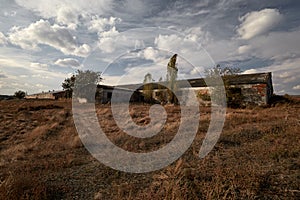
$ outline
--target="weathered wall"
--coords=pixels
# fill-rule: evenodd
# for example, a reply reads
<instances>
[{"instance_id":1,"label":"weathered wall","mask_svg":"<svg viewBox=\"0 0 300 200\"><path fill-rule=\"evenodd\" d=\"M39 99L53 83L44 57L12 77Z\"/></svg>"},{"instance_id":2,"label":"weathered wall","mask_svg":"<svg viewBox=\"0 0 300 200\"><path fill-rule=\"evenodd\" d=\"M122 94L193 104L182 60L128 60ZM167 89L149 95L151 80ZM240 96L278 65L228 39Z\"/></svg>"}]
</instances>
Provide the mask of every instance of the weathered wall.
<instances>
[{"instance_id":1,"label":"weathered wall","mask_svg":"<svg viewBox=\"0 0 300 200\"><path fill-rule=\"evenodd\" d=\"M102 103L106 103L110 102L111 98L111 95L113 91L112 89L108 89L98 88L97 91L96 97L96 101Z\"/></svg>"},{"instance_id":2,"label":"weathered wall","mask_svg":"<svg viewBox=\"0 0 300 200\"><path fill-rule=\"evenodd\" d=\"M243 104L246 105L250 105L248 104L255 105L265 105L268 103L267 90L267 84L243 84L245 85L235 86L241 88L241 94L243 98Z\"/></svg>"},{"instance_id":3,"label":"weathered wall","mask_svg":"<svg viewBox=\"0 0 300 200\"><path fill-rule=\"evenodd\" d=\"M268 86L268 84L242 84L238 85L234 85L230 86L230 90L231 88L234 94L240 95L242 100L241 105L267 105L271 96L272 92ZM203 87L203 89L199 89L197 93L199 95L197 95L201 102L205 101L204 102L209 100L209 89Z\"/></svg>"},{"instance_id":4,"label":"weathered wall","mask_svg":"<svg viewBox=\"0 0 300 200\"><path fill-rule=\"evenodd\" d=\"M62 92L53 93L53 95L55 98L56 99L61 99L66 98L66 91L60 91Z\"/></svg>"},{"instance_id":5,"label":"weathered wall","mask_svg":"<svg viewBox=\"0 0 300 200\"><path fill-rule=\"evenodd\" d=\"M66 92L64 91L59 91L57 92L49 92L34 94L30 95L26 95L25 98L26 99L58 99L65 98Z\"/></svg>"},{"instance_id":6,"label":"weathered wall","mask_svg":"<svg viewBox=\"0 0 300 200\"><path fill-rule=\"evenodd\" d=\"M98 89L96 97L96 101L102 103L108 103L111 101L112 95L113 94L116 102L125 102L126 100L125 96L130 95L131 97L131 101L135 102L139 102L143 101L143 97L142 96L138 91L134 91L122 89L114 88L116 89L104 89L100 88L102 89Z\"/></svg>"},{"instance_id":7,"label":"weathered wall","mask_svg":"<svg viewBox=\"0 0 300 200\"><path fill-rule=\"evenodd\" d=\"M51 93L40 93L38 94L28 95L24 98L29 99L55 99L55 96Z\"/></svg>"}]
</instances>

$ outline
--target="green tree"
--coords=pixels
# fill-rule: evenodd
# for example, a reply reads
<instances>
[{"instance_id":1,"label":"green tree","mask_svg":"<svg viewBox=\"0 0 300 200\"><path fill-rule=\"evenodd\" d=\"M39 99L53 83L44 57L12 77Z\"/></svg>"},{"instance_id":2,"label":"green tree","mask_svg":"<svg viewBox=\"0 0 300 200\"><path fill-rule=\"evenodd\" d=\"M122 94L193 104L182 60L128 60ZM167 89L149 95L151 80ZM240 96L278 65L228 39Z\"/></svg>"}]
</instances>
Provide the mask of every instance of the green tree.
<instances>
[{"instance_id":1,"label":"green tree","mask_svg":"<svg viewBox=\"0 0 300 200\"><path fill-rule=\"evenodd\" d=\"M149 73L148 73L144 76L143 87L143 92L146 103L147 102L151 103L153 98L152 99L153 92L153 88L152 81L153 83L152 75Z\"/></svg>"},{"instance_id":2,"label":"green tree","mask_svg":"<svg viewBox=\"0 0 300 200\"><path fill-rule=\"evenodd\" d=\"M177 82L177 77L178 69L176 65L177 55L178 54L174 54L170 59L168 64L167 67L167 74L166 81L167 79L169 89L168 90L168 102L171 103L177 103L177 99L175 95L173 94L175 93L177 89L177 85L176 80Z\"/></svg>"},{"instance_id":3,"label":"green tree","mask_svg":"<svg viewBox=\"0 0 300 200\"><path fill-rule=\"evenodd\" d=\"M26 95L27 94L23 91L19 90L20 91L16 91L14 94L15 97L19 99L23 99Z\"/></svg>"},{"instance_id":4,"label":"green tree","mask_svg":"<svg viewBox=\"0 0 300 200\"><path fill-rule=\"evenodd\" d=\"M77 85L82 84L98 84L102 81L101 72L95 72L91 70L84 70L86 71L81 70L77 70L75 75L76 83Z\"/></svg>"},{"instance_id":5,"label":"green tree","mask_svg":"<svg viewBox=\"0 0 300 200\"><path fill-rule=\"evenodd\" d=\"M95 89L100 82L102 81L101 72L95 72L90 70L80 71L82 70L77 70L77 73L75 77L76 83L75 81L74 89L76 97L85 98L90 102L92 102L94 101L97 94L97 89L95 92Z\"/></svg>"},{"instance_id":6,"label":"green tree","mask_svg":"<svg viewBox=\"0 0 300 200\"><path fill-rule=\"evenodd\" d=\"M64 97L68 98L71 98L72 97L73 87L74 89L75 77L77 76L73 75L70 77L65 79L63 83L62 84L63 91L64 89L66 92L66 96Z\"/></svg>"},{"instance_id":7,"label":"green tree","mask_svg":"<svg viewBox=\"0 0 300 200\"><path fill-rule=\"evenodd\" d=\"M63 89L66 91L66 98L71 98L75 87L78 87L75 89L79 89L84 87L87 88L91 88L87 86L90 86L91 84L96 85L101 82L102 78L101 76L101 72L95 72L91 70L84 70L86 71L81 70L77 70L75 73L75 74L68 78L66 78L62 84ZM76 81L76 86L75 83L75 79Z\"/></svg>"}]
</instances>

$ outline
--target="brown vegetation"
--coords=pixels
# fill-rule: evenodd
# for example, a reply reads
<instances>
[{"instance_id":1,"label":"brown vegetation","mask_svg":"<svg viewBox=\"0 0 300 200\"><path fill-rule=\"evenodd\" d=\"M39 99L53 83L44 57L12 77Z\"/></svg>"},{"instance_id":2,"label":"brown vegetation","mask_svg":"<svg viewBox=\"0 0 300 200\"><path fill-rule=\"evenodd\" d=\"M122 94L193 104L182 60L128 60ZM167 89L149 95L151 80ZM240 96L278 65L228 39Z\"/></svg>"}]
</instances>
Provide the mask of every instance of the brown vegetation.
<instances>
[{"instance_id":1,"label":"brown vegetation","mask_svg":"<svg viewBox=\"0 0 300 200\"><path fill-rule=\"evenodd\" d=\"M221 137L211 153L203 159L198 158L199 150L210 121L210 108L201 108L200 126L196 137L192 145L182 157L170 166L158 171L142 174L133 174L116 171L102 164L93 158L82 145L74 126L70 101L36 101L11 100L0 102L0 199L150 199L240 199L244 198L275 199L296 199L300 197L300 162L299 158L300 148L300 104L296 100L274 104L268 108L228 109L224 128ZM101 126L105 127L105 131L110 139L117 145L130 151L139 152L146 152L157 149L169 142L177 132L180 115L180 106L165 106L168 113L167 124L159 134L147 140L143 139L136 140L123 133L114 123L109 105L97 105L97 112ZM149 106L141 105L131 105L130 112L133 119L139 125L147 124L150 120L148 114Z\"/></svg>"}]
</instances>

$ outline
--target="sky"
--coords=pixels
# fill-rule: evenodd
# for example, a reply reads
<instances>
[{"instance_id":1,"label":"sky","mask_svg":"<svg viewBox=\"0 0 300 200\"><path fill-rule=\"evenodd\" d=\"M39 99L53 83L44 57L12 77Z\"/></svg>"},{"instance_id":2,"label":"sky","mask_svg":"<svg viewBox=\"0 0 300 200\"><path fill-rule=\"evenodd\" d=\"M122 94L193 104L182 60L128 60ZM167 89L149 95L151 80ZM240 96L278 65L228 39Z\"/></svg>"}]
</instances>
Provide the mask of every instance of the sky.
<instances>
[{"instance_id":1,"label":"sky","mask_svg":"<svg viewBox=\"0 0 300 200\"><path fill-rule=\"evenodd\" d=\"M25 90L28 94L51 90L61 90L61 84L65 78L70 77L77 69L84 70L89 69L102 72L103 84L113 85L117 84L142 82L145 73L151 73L155 80L165 77L167 61L174 53L178 54L179 79L202 77L204 70L219 64L223 67L238 67L245 73L272 72L274 89L276 94L300 94L300 1L288 0L284 1L280 0L265 1L261 0L243 1L239 0L141 0L92 0L0 0L0 94L12 94L18 90Z\"/></svg>"}]
</instances>

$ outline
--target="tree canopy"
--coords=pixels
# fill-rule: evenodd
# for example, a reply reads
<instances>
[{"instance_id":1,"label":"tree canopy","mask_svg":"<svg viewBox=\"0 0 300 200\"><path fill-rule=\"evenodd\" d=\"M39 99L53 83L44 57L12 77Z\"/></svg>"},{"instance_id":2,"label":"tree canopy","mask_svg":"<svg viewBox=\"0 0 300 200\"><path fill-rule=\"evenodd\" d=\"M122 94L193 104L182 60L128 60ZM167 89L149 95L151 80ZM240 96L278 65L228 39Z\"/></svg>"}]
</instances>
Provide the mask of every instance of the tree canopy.
<instances>
[{"instance_id":1,"label":"tree canopy","mask_svg":"<svg viewBox=\"0 0 300 200\"><path fill-rule=\"evenodd\" d=\"M100 72L96 72L89 70L84 70L86 71L81 70L77 70L75 73L75 75L73 75L70 77L65 79L62 84L62 88L66 91L66 98L70 98L72 97L72 93L74 89L75 85L75 79L76 81L76 85L79 86L84 86L90 84L98 84L100 83L102 79L101 74Z\"/></svg>"},{"instance_id":2,"label":"tree canopy","mask_svg":"<svg viewBox=\"0 0 300 200\"><path fill-rule=\"evenodd\" d=\"M26 93L24 91L20 90L18 92L17 90L14 94L15 97L19 99L23 99L26 95Z\"/></svg>"},{"instance_id":3,"label":"tree canopy","mask_svg":"<svg viewBox=\"0 0 300 200\"><path fill-rule=\"evenodd\" d=\"M219 64L213 68L209 70L205 70L206 78L210 79L210 82L218 82L218 77L222 75L223 79L224 87L225 91L222 90L220 85L215 85L215 86L212 90L212 94L217 99L222 96L220 93L225 92L226 93L226 97L227 105L230 107L238 107L242 104L241 103L244 98L242 94L238 88L233 87L230 85L226 76L232 76L236 75L242 71L238 68L234 67L226 67L222 68Z\"/></svg>"},{"instance_id":4,"label":"tree canopy","mask_svg":"<svg viewBox=\"0 0 300 200\"><path fill-rule=\"evenodd\" d=\"M222 68L219 64L217 65L211 69L207 69L203 72L205 73L206 77L221 76L235 75L241 72L240 68L234 67L224 67Z\"/></svg>"}]
</instances>

